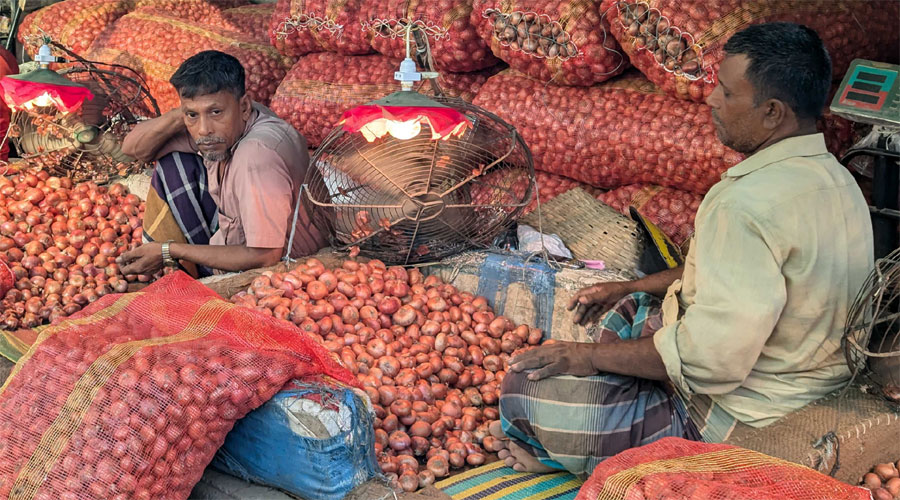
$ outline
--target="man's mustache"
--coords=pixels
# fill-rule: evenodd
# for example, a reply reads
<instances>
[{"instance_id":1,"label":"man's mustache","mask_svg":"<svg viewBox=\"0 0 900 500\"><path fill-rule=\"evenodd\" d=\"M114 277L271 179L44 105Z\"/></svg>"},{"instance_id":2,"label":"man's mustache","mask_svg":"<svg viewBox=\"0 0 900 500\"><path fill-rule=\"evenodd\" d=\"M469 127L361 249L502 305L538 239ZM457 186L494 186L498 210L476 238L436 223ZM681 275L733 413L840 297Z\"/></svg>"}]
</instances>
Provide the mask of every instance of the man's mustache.
<instances>
[{"instance_id":1,"label":"man's mustache","mask_svg":"<svg viewBox=\"0 0 900 500\"><path fill-rule=\"evenodd\" d=\"M226 142L224 138L212 136L213 137L204 137L195 141L199 145L208 145L221 144Z\"/></svg>"}]
</instances>

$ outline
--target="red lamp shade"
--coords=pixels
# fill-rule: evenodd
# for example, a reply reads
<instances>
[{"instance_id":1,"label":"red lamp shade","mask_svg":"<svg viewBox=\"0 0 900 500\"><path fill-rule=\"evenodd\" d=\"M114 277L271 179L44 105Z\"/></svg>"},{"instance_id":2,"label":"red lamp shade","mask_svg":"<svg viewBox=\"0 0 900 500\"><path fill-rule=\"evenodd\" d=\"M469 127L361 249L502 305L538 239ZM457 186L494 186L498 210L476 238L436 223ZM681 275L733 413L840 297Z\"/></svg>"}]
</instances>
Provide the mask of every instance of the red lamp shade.
<instances>
[{"instance_id":1,"label":"red lamp shade","mask_svg":"<svg viewBox=\"0 0 900 500\"><path fill-rule=\"evenodd\" d=\"M463 113L455 109L437 102L413 91L400 91L365 105L355 107L343 113L340 124L345 132L361 132L370 143L389 134L398 139L410 139L417 136L421 131L421 123L427 123L433 140L445 139L461 136L471 125Z\"/></svg>"},{"instance_id":2,"label":"red lamp shade","mask_svg":"<svg viewBox=\"0 0 900 500\"><path fill-rule=\"evenodd\" d=\"M71 81L48 69L43 68L21 75L10 75L0 79L4 101L13 111L32 109L38 107L53 106L65 113L77 110L86 99L93 99L93 94L87 87Z\"/></svg>"}]
</instances>

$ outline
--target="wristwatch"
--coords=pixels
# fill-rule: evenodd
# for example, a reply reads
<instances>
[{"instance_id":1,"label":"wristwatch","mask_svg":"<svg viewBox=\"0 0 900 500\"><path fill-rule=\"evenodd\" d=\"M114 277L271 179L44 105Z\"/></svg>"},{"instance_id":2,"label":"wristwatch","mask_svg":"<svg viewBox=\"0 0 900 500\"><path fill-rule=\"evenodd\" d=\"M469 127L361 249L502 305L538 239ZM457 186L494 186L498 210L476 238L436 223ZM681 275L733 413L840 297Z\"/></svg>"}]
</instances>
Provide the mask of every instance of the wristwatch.
<instances>
[{"instance_id":1,"label":"wristwatch","mask_svg":"<svg viewBox=\"0 0 900 500\"><path fill-rule=\"evenodd\" d=\"M161 247L163 263L165 267L177 267L177 262L171 257L170 250L170 244L172 240L162 243Z\"/></svg>"}]
</instances>

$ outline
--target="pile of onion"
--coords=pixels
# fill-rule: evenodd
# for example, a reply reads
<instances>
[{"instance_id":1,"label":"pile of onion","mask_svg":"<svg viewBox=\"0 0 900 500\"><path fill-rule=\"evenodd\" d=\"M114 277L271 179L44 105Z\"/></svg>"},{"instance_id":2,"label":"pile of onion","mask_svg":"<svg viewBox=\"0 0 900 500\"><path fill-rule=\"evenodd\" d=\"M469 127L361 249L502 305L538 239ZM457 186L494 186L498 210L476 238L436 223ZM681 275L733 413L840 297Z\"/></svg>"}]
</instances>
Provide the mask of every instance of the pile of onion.
<instances>
[{"instance_id":1,"label":"pile of onion","mask_svg":"<svg viewBox=\"0 0 900 500\"><path fill-rule=\"evenodd\" d=\"M864 475L861 484L872 491L873 500L891 500L900 498L900 472L897 471L900 466L900 459L895 463L885 463L876 465L870 472Z\"/></svg>"},{"instance_id":2,"label":"pile of onion","mask_svg":"<svg viewBox=\"0 0 900 500\"><path fill-rule=\"evenodd\" d=\"M31 328L74 313L104 294L127 291L128 284L115 261L116 257L141 243L143 202L122 184L103 187L90 182L74 185L70 179L53 177L45 172L19 174L11 178L0 177L0 258L6 262L15 277L15 286L0 299L0 329ZM139 277L146 282L150 277Z\"/></svg>"},{"instance_id":3,"label":"pile of onion","mask_svg":"<svg viewBox=\"0 0 900 500\"><path fill-rule=\"evenodd\" d=\"M482 465L488 452L499 450L497 441L488 433L489 424L500 417L497 405L502 381L508 369L508 360L517 352L542 342L543 332L494 314L485 298L460 291L435 276L425 276L415 268L387 267L377 259L364 263L348 260L336 269L327 269L320 260L312 258L287 273L267 272L254 280L249 289L231 297L234 302L292 322L306 332L321 336L324 344L357 377L375 408L375 449L382 471L405 491L413 491L449 474L451 468Z\"/></svg>"}]
</instances>

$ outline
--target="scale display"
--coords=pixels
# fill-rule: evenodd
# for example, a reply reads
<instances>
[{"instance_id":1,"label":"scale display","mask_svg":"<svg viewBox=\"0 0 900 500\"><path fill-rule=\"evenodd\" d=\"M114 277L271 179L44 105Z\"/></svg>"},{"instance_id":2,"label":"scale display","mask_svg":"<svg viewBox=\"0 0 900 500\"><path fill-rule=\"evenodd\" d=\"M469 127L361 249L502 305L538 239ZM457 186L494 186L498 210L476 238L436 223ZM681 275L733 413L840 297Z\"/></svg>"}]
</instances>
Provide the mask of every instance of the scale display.
<instances>
[{"instance_id":1,"label":"scale display","mask_svg":"<svg viewBox=\"0 0 900 500\"><path fill-rule=\"evenodd\" d=\"M900 126L900 80L900 66L875 62L856 58L852 63L831 103L831 112L856 122L893 126Z\"/></svg>"}]
</instances>

